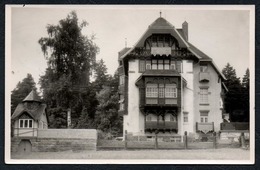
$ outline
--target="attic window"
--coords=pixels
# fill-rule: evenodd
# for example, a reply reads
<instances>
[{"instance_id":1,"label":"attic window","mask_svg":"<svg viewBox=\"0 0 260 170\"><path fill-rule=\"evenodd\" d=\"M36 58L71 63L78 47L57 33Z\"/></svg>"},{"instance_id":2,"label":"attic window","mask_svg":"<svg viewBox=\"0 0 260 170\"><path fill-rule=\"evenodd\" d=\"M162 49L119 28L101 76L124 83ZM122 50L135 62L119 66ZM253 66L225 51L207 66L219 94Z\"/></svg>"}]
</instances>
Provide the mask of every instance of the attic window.
<instances>
[{"instance_id":1,"label":"attic window","mask_svg":"<svg viewBox=\"0 0 260 170\"><path fill-rule=\"evenodd\" d=\"M19 128L33 128L33 119L19 119Z\"/></svg>"}]
</instances>

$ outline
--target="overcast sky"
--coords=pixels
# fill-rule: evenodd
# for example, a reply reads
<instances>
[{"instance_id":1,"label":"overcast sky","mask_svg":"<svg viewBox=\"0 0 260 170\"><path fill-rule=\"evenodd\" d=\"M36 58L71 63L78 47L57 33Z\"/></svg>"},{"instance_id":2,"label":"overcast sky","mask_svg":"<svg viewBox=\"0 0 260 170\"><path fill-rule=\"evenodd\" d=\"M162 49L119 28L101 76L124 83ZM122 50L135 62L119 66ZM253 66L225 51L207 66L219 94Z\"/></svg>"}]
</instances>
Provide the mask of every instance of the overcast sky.
<instances>
[{"instance_id":1,"label":"overcast sky","mask_svg":"<svg viewBox=\"0 0 260 170\"><path fill-rule=\"evenodd\" d=\"M31 73L36 83L38 84L39 76L44 74L47 65L40 47L38 40L42 37L47 36L46 27L49 24L57 24L59 20L64 19L70 11L75 10L78 16L79 20L85 20L90 24L83 30L83 34L87 35L96 34L96 43L100 49L97 59L103 59L108 69L108 74L114 74L118 65L117 61L118 51L125 47L125 38L127 38L127 46L132 47L139 39L151 23L159 17L160 9L162 12L162 16L177 28L181 28L182 22L187 21L189 29L189 42L211 57L221 71L228 61L236 70L238 77L243 77L245 71L249 66L249 10L232 10L232 7L227 7L231 10L221 10L217 8L200 7L160 6L70 6L63 7L53 6L28 6L22 7L11 7L11 33L11 56L11 70L7 70L11 77L10 90L14 89L19 81L26 77L27 73Z\"/></svg>"}]
</instances>

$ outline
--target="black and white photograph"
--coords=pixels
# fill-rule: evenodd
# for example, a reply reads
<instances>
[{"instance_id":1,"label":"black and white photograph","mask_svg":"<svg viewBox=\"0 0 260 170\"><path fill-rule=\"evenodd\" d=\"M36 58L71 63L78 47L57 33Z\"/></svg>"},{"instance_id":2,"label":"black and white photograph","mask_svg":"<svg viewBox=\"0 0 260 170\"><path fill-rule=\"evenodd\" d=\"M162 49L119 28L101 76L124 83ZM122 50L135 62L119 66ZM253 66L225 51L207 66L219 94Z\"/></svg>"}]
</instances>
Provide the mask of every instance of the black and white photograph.
<instances>
[{"instance_id":1,"label":"black and white photograph","mask_svg":"<svg viewBox=\"0 0 260 170\"><path fill-rule=\"evenodd\" d=\"M168 164L254 164L255 160L255 81L255 5L203 5L61 5L24 5L6 5L5 44L5 160L6 164L52 164L56 163L65 164Z\"/></svg>"}]
</instances>

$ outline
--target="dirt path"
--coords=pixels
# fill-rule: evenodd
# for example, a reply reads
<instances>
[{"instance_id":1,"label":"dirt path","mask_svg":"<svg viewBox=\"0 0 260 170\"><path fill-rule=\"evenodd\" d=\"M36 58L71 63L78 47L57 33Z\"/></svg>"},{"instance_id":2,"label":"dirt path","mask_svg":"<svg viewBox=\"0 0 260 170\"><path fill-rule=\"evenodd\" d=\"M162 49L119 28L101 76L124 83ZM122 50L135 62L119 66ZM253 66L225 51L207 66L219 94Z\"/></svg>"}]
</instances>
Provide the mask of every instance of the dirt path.
<instances>
[{"instance_id":1,"label":"dirt path","mask_svg":"<svg viewBox=\"0 0 260 170\"><path fill-rule=\"evenodd\" d=\"M234 149L228 148L222 148L224 149L190 150L131 150L127 151L123 150L117 151L86 151L74 152L70 151L62 152L33 152L27 155L20 155L16 153L12 153L11 156L12 159L165 159L178 160L182 159L197 160L249 160L249 156L250 154L249 150L243 150L238 148Z\"/></svg>"}]
</instances>

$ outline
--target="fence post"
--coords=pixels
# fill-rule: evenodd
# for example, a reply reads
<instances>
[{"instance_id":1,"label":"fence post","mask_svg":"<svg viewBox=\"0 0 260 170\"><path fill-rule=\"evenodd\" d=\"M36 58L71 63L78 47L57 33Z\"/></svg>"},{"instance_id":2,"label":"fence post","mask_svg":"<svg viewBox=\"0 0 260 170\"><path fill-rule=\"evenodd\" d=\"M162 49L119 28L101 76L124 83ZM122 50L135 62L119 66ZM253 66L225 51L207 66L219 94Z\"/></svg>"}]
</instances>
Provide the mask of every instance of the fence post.
<instances>
[{"instance_id":1,"label":"fence post","mask_svg":"<svg viewBox=\"0 0 260 170\"><path fill-rule=\"evenodd\" d=\"M127 149L127 130L125 130L125 140L124 138L125 149Z\"/></svg>"},{"instance_id":2,"label":"fence post","mask_svg":"<svg viewBox=\"0 0 260 170\"><path fill-rule=\"evenodd\" d=\"M158 138L157 133L158 135L158 130L156 130L155 135L155 149L158 149Z\"/></svg>"},{"instance_id":3,"label":"fence post","mask_svg":"<svg viewBox=\"0 0 260 170\"><path fill-rule=\"evenodd\" d=\"M241 147L244 148L245 148L245 141L244 132L242 132L241 135Z\"/></svg>"},{"instance_id":4,"label":"fence post","mask_svg":"<svg viewBox=\"0 0 260 170\"><path fill-rule=\"evenodd\" d=\"M217 147L216 139L217 141L216 137L217 138L216 136L216 132L213 132L213 148L216 149Z\"/></svg>"},{"instance_id":5,"label":"fence post","mask_svg":"<svg viewBox=\"0 0 260 170\"><path fill-rule=\"evenodd\" d=\"M184 148L187 149L188 147L187 133L187 131L185 131L184 134Z\"/></svg>"}]
</instances>

